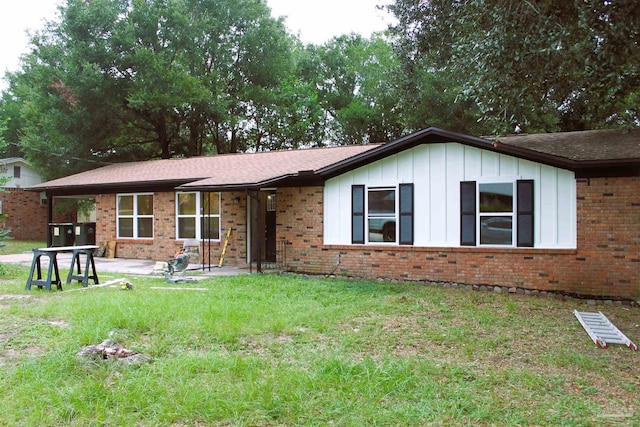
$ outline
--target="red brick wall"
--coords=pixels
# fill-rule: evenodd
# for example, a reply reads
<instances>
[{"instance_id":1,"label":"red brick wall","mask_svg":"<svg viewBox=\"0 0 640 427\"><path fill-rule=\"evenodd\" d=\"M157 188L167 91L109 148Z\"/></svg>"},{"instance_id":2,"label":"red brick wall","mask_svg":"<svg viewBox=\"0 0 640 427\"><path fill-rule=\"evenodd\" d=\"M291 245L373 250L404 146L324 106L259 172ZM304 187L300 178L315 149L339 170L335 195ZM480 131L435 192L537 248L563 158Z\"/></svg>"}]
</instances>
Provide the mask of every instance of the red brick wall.
<instances>
[{"instance_id":1,"label":"red brick wall","mask_svg":"<svg viewBox=\"0 0 640 427\"><path fill-rule=\"evenodd\" d=\"M328 273L336 262L338 250L323 247L323 187L283 188L277 190L277 211L276 215L277 225L277 230L276 234L278 263L293 271L313 273ZM353 270L352 275L362 275ZM358 252L362 249L358 248Z\"/></svg>"},{"instance_id":2,"label":"red brick wall","mask_svg":"<svg viewBox=\"0 0 640 427\"><path fill-rule=\"evenodd\" d=\"M572 266L573 286L585 288L592 294L601 294L626 296L632 298L640 298L640 176L631 178L616 178L580 179L577 183L578 253Z\"/></svg>"},{"instance_id":3,"label":"red brick wall","mask_svg":"<svg viewBox=\"0 0 640 427\"><path fill-rule=\"evenodd\" d=\"M144 259L164 261L172 257L182 244L183 240L176 240L175 197L175 192L155 192L154 197L154 238L150 240L142 239L117 239L116 220L116 194L98 195L96 201L96 243L116 240L116 256L121 258ZM221 242L211 242L210 249L201 246L201 256L208 262L210 253L211 263L217 266L224 241L226 231L229 227L233 229L225 257L225 265L243 265L246 261L246 202L244 193L231 193L222 193L221 199L222 211L221 219L222 231Z\"/></svg>"},{"instance_id":4,"label":"red brick wall","mask_svg":"<svg viewBox=\"0 0 640 427\"><path fill-rule=\"evenodd\" d=\"M323 245L323 187L283 188L277 190L277 233L278 263L291 271L318 274L334 273L349 276L398 280L452 282L474 285L512 286L543 291L560 291L582 295L618 297L628 299L640 299L640 178L592 178L577 181L577 250L467 248L444 248ZM117 257L165 260L173 255L182 242L175 241L175 192L156 193L154 198L155 228L153 241L122 239L117 240ZM247 256L246 195L242 192L222 194L222 240L229 226L233 229L224 265L245 265ZM115 195L102 195L97 198L97 242L115 239ZM211 245L211 263L217 264L223 243L216 242Z\"/></svg>"},{"instance_id":5,"label":"red brick wall","mask_svg":"<svg viewBox=\"0 0 640 427\"><path fill-rule=\"evenodd\" d=\"M0 200L2 200L2 211L9 216L2 226L12 230L10 236L15 239L20 240L37 240L46 241L48 229L47 218L47 205L40 205L40 194L36 192L26 191L22 189L6 188L4 192L0 192Z\"/></svg>"},{"instance_id":6,"label":"red brick wall","mask_svg":"<svg viewBox=\"0 0 640 427\"><path fill-rule=\"evenodd\" d=\"M322 246L322 208L323 192L321 187L282 189L278 191L278 241L287 243L279 254L279 262L292 271L320 274L334 273L350 276L415 281L453 282L474 285L512 286L543 291L560 291L574 294L638 299L640 294L640 178L594 178L577 181L578 250L393 247L371 246Z\"/></svg>"}]
</instances>

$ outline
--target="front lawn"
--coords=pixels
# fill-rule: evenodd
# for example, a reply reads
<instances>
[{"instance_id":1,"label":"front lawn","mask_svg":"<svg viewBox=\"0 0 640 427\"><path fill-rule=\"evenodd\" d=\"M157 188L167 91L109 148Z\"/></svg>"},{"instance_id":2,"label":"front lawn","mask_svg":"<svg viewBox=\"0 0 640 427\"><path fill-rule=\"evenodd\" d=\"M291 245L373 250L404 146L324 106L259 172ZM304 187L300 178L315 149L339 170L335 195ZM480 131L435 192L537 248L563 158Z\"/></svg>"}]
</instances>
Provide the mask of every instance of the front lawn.
<instances>
[{"instance_id":1,"label":"front lawn","mask_svg":"<svg viewBox=\"0 0 640 427\"><path fill-rule=\"evenodd\" d=\"M32 249L37 248L46 247L46 242L42 241L35 241L13 240L8 240L0 242L0 255L17 254L27 252L31 252Z\"/></svg>"},{"instance_id":2,"label":"front lawn","mask_svg":"<svg viewBox=\"0 0 640 427\"><path fill-rule=\"evenodd\" d=\"M638 353L621 346L596 348L573 315L573 310L602 311L638 345L640 338L640 308L618 305L588 306L585 301L566 301L412 284L394 284L272 275L256 275L207 279L194 284L172 286L207 288L203 290L152 289L166 285L161 278L128 277L136 289L126 291L108 287L68 292L23 291L27 268L19 267L0 284L0 425L192 426L197 425L269 426L314 425L356 426L371 425L632 425L640 423L640 366ZM153 357L153 362L133 366L111 361L88 363L75 357L83 346L99 343L110 336L127 348Z\"/></svg>"}]
</instances>

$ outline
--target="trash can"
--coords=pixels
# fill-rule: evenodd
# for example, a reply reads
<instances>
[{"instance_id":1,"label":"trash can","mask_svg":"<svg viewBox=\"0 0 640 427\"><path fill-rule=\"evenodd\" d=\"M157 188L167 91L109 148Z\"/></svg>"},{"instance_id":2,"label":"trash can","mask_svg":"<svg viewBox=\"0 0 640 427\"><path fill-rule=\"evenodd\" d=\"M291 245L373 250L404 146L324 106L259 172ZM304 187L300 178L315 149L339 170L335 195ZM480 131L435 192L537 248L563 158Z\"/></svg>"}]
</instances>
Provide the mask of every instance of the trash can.
<instances>
[{"instance_id":1,"label":"trash can","mask_svg":"<svg viewBox=\"0 0 640 427\"><path fill-rule=\"evenodd\" d=\"M96 223L75 223L74 226L75 241L75 245L79 246L82 245L95 245L95 231Z\"/></svg>"},{"instance_id":2,"label":"trash can","mask_svg":"<svg viewBox=\"0 0 640 427\"><path fill-rule=\"evenodd\" d=\"M74 225L71 223L59 223L57 224L49 224L50 228L50 232L52 237L51 241L53 247L70 246L74 244L75 237L74 230Z\"/></svg>"}]
</instances>

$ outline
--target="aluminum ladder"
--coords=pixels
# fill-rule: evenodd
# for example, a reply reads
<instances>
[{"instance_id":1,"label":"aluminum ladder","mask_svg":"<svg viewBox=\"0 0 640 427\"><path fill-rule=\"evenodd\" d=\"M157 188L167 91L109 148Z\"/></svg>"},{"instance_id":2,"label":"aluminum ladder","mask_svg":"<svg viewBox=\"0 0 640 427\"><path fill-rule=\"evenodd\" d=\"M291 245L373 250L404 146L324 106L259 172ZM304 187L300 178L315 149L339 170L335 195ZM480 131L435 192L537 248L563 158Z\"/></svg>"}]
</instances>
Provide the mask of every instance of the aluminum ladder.
<instances>
[{"instance_id":1,"label":"aluminum ladder","mask_svg":"<svg viewBox=\"0 0 640 427\"><path fill-rule=\"evenodd\" d=\"M574 314L594 343L606 349L609 343L616 344L623 344L637 352L637 346L627 337L601 312L596 313L590 312L579 312L574 309Z\"/></svg>"}]
</instances>

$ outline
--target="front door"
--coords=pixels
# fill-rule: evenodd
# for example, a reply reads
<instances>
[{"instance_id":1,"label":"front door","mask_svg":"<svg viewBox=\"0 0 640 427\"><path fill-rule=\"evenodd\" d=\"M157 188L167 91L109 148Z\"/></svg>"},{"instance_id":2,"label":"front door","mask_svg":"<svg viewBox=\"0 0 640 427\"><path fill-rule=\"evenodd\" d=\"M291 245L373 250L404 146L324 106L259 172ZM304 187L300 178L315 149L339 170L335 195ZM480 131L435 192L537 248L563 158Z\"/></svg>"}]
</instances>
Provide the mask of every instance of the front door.
<instances>
[{"instance_id":1,"label":"front door","mask_svg":"<svg viewBox=\"0 0 640 427\"><path fill-rule=\"evenodd\" d=\"M276 262L276 192L271 192L266 195L265 212L265 261L270 262Z\"/></svg>"},{"instance_id":2,"label":"front door","mask_svg":"<svg viewBox=\"0 0 640 427\"><path fill-rule=\"evenodd\" d=\"M258 191L256 197L251 197L250 218L251 216L251 261L256 262L259 255L262 262L276 263L276 195L275 191Z\"/></svg>"}]
</instances>

